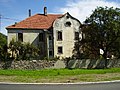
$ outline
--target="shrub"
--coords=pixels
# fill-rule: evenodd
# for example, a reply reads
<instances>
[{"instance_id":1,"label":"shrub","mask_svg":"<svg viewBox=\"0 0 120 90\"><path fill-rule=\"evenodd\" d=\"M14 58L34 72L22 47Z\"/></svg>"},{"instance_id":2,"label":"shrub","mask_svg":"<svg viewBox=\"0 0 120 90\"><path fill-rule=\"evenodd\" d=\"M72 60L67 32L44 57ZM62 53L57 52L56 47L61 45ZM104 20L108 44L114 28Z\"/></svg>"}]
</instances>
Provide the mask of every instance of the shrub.
<instances>
[{"instance_id":1,"label":"shrub","mask_svg":"<svg viewBox=\"0 0 120 90\"><path fill-rule=\"evenodd\" d=\"M19 41L16 41L16 42L13 40L12 40L9 45L9 51L10 49L12 56L11 54L12 58L15 58L17 60L29 60L38 56L40 55L38 55L39 49L37 47L29 43L23 43Z\"/></svg>"}]
</instances>

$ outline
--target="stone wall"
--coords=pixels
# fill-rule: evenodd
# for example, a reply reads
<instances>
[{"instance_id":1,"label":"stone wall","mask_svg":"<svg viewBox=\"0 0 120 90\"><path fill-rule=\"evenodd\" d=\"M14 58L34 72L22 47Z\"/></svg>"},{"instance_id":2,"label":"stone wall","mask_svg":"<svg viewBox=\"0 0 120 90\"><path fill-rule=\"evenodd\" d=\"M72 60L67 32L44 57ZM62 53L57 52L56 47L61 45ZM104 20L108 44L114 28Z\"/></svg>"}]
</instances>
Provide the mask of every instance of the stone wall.
<instances>
[{"instance_id":1,"label":"stone wall","mask_svg":"<svg viewBox=\"0 0 120 90\"><path fill-rule=\"evenodd\" d=\"M100 68L104 68L105 66L105 60L101 60L97 59L99 60L81 59L83 60L67 60L69 61L65 60L50 61L44 60L32 60L30 61L26 60L28 61L23 60L19 61L10 61L4 62L0 61L0 69L13 69L28 70L34 70L47 69L52 68L56 69L65 68L86 68L84 69L88 68L86 69ZM120 59L111 59L113 60L108 60L107 67L110 68L115 67L120 68Z\"/></svg>"},{"instance_id":2,"label":"stone wall","mask_svg":"<svg viewBox=\"0 0 120 90\"><path fill-rule=\"evenodd\" d=\"M94 60L88 59L84 59L80 60L70 60L67 65L67 68L86 68L90 69L97 68L104 68L105 66L105 60L101 60L99 59L95 60L94 58ZM117 67L115 68L120 68L120 59L110 59L112 60L107 60L107 66L108 68L112 68Z\"/></svg>"},{"instance_id":3,"label":"stone wall","mask_svg":"<svg viewBox=\"0 0 120 90\"><path fill-rule=\"evenodd\" d=\"M42 69L49 68L53 67L56 61L52 61L42 60L32 60L30 61L26 60L28 61L22 60L18 61L10 61L4 62L0 62L0 69L14 69L27 70L33 70Z\"/></svg>"}]
</instances>

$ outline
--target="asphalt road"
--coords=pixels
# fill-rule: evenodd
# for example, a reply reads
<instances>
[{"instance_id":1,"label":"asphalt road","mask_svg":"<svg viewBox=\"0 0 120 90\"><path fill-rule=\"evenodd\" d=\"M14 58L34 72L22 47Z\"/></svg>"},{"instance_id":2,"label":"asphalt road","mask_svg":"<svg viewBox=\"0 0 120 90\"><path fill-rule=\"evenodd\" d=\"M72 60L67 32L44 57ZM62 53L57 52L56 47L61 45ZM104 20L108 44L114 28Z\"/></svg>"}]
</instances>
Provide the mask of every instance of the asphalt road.
<instances>
[{"instance_id":1,"label":"asphalt road","mask_svg":"<svg viewBox=\"0 0 120 90\"><path fill-rule=\"evenodd\" d=\"M115 82L117 83L111 83L97 84L85 84L71 85L19 85L11 84L13 85L5 84L0 84L0 90L120 90L120 82Z\"/></svg>"}]
</instances>

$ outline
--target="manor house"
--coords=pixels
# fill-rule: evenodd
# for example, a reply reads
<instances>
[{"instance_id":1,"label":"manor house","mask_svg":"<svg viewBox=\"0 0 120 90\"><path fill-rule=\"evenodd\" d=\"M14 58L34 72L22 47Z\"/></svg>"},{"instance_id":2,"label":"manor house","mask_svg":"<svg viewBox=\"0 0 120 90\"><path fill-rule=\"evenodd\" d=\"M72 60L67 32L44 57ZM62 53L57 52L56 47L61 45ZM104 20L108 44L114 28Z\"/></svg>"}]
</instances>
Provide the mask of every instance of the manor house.
<instances>
[{"instance_id":1,"label":"manor house","mask_svg":"<svg viewBox=\"0 0 120 90\"><path fill-rule=\"evenodd\" d=\"M15 41L28 42L32 44L38 46L36 47L40 48L40 53L38 54L42 57L53 57L57 56L62 57L70 57L73 55L73 51L75 43L78 39L82 39L81 31L80 28L81 24L79 20L70 15L68 12L64 14L47 14L47 9L48 8L44 7L44 13L42 14L38 14L31 16L31 14L29 11L29 17L24 20L20 22L16 23L13 25L6 27L6 28L8 32L8 45L13 38Z\"/></svg>"}]
</instances>

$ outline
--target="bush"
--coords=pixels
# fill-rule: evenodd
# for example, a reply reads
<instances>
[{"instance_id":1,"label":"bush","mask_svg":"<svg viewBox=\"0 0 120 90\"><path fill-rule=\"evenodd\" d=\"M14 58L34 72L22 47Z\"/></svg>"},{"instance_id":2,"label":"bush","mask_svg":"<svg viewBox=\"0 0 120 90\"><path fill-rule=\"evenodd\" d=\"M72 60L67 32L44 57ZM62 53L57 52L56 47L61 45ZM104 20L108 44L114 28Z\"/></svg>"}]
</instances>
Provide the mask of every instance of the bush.
<instances>
[{"instance_id":1,"label":"bush","mask_svg":"<svg viewBox=\"0 0 120 90\"><path fill-rule=\"evenodd\" d=\"M13 40L12 40L9 45L9 51L10 49L12 56L11 54L12 58L15 58L17 60L30 60L38 56L40 55L38 55L39 49L37 47L29 43L23 43L19 41L16 41L16 42Z\"/></svg>"}]
</instances>

